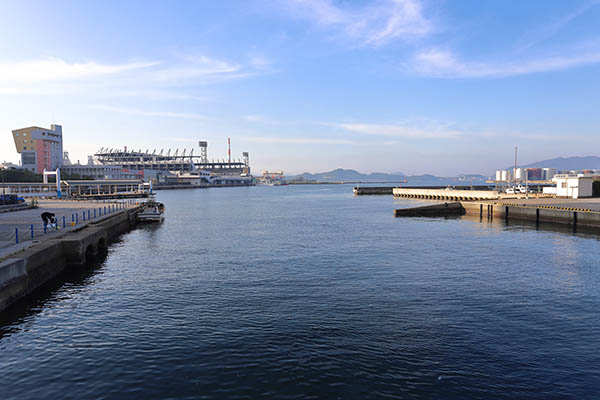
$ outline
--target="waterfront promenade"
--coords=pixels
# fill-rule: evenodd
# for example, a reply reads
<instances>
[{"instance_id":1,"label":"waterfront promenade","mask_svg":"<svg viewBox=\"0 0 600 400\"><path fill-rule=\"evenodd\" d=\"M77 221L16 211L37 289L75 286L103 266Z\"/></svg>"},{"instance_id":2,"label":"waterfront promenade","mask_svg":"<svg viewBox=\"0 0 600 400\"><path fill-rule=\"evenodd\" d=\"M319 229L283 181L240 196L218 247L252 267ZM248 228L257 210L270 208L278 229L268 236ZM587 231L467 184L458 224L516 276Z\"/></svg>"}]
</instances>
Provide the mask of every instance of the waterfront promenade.
<instances>
[{"instance_id":1,"label":"waterfront promenade","mask_svg":"<svg viewBox=\"0 0 600 400\"><path fill-rule=\"evenodd\" d=\"M131 202L108 202L86 201L52 200L38 200L38 208L32 208L0 214L0 259L35 242L39 242L56 236L73 229L77 229L87 223L101 218L119 208L128 206ZM41 217L42 212L54 213L58 222L58 229L48 229L44 232L44 226ZM17 233L19 237L17 242Z\"/></svg>"}]
</instances>

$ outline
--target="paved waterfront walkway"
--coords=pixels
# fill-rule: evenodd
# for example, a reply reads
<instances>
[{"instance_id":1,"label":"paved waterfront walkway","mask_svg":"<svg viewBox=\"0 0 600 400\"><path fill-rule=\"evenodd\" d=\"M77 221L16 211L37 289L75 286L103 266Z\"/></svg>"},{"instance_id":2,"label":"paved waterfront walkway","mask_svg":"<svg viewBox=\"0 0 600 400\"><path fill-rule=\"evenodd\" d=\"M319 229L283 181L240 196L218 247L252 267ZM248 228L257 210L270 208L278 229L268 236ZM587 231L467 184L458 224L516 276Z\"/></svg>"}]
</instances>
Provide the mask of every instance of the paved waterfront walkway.
<instances>
[{"instance_id":1,"label":"paved waterfront walkway","mask_svg":"<svg viewBox=\"0 0 600 400\"><path fill-rule=\"evenodd\" d=\"M51 238L80 227L89 222L98 220L113 213L122 207L133 207L132 202L73 201L66 200L40 200L36 208L4 213L0 214L0 258L5 257L34 243ZM47 229L45 233L40 213L48 211L55 214L58 222L58 229ZM17 232L19 240L17 244ZM32 237L32 226L33 228L33 240Z\"/></svg>"}]
</instances>

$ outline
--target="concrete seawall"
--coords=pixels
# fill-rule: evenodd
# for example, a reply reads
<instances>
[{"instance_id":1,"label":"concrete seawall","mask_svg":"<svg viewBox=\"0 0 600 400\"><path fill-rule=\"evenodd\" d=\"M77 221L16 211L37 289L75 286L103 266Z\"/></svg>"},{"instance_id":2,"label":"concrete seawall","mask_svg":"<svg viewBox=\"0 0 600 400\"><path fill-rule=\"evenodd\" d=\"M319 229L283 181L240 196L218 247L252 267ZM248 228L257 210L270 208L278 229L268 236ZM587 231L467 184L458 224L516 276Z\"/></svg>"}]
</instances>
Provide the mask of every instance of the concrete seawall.
<instances>
[{"instance_id":1,"label":"concrete seawall","mask_svg":"<svg viewBox=\"0 0 600 400\"><path fill-rule=\"evenodd\" d=\"M457 215L464 215L465 211L460 202L455 202L451 203L445 203L426 206L398 209L395 210L395 217L433 217Z\"/></svg>"},{"instance_id":2,"label":"concrete seawall","mask_svg":"<svg viewBox=\"0 0 600 400\"><path fill-rule=\"evenodd\" d=\"M141 210L141 206L129 209L122 210L103 219L88 224L78 229L33 245L0 261L0 312L14 302L35 290L69 266L79 266L92 259L100 252L107 249L109 241L136 226L137 222L137 214Z\"/></svg>"},{"instance_id":3,"label":"concrete seawall","mask_svg":"<svg viewBox=\"0 0 600 400\"><path fill-rule=\"evenodd\" d=\"M507 220L525 220L537 223L542 222L570 225L574 227L580 226L585 227L600 228L600 212L591 210L586 208L535 206L482 202L462 202L461 204L468 215L477 215L488 218L501 218Z\"/></svg>"},{"instance_id":4,"label":"concrete seawall","mask_svg":"<svg viewBox=\"0 0 600 400\"><path fill-rule=\"evenodd\" d=\"M411 188L393 188L393 195L397 197L426 199L458 201L469 200L494 200L499 198L500 196L499 192L487 190L464 190L433 189Z\"/></svg>"},{"instance_id":5,"label":"concrete seawall","mask_svg":"<svg viewBox=\"0 0 600 400\"><path fill-rule=\"evenodd\" d=\"M389 195L393 194L393 187L367 187L369 186L363 187L358 187L358 186L353 188L353 191L355 195Z\"/></svg>"},{"instance_id":6,"label":"concrete seawall","mask_svg":"<svg viewBox=\"0 0 600 400\"><path fill-rule=\"evenodd\" d=\"M490 201L462 201L456 202L395 210L395 217L401 217L420 216L437 217L466 214L488 219L519 220L530 221L538 224L541 222L572 226L575 230L578 227L594 228L600 228L600 212L589 208L571 207L557 207L546 205L536 205L501 203Z\"/></svg>"}]
</instances>

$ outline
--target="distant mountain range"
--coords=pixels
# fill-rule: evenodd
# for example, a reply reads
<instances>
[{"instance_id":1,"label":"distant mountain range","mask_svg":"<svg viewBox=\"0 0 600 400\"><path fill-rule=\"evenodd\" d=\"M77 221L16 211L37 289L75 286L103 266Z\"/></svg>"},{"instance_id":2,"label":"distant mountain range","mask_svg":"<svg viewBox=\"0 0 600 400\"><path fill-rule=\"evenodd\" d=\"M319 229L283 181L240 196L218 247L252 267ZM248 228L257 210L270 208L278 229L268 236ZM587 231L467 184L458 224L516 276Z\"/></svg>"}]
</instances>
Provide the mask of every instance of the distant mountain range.
<instances>
[{"instance_id":1,"label":"distant mountain range","mask_svg":"<svg viewBox=\"0 0 600 400\"><path fill-rule=\"evenodd\" d=\"M561 157L539 161L525 165L519 165L520 168L554 168L558 170L571 170L596 169L600 169L600 157L594 156L581 156L579 157ZM512 166L505 169L511 169L514 167Z\"/></svg>"},{"instance_id":2,"label":"distant mountain range","mask_svg":"<svg viewBox=\"0 0 600 400\"><path fill-rule=\"evenodd\" d=\"M312 174L307 172L296 176L290 177L290 180L298 180L322 182L403 182L407 180L409 184L413 182L436 184L447 184L455 182L483 182L489 177L478 174L464 174L452 177L440 177L428 174L408 176L401 172L391 173L379 173L363 174L355 170L339 168L331 171ZM539 161L524 165L518 165L522 168L554 168L558 170L569 170L600 169L600 157L594 156L585 156L581 157L562 157ZM505 168L508 170L513 168L513 166Z\"/></svg>"},{"instance_id":3,"label":"distant mountain range","mask_svg":"<svg viewBox=\"0 0 600 400\"><path fill-rule=\"evenodd\" d=\"M307 181L328 182L403 182L406 180L410 183L411 181L428 182L435 184L442 182L466 180L484 181L487 177L478 174L462 175L455 177L439 177L427 174L422 175L408 176L400 172L391 174L385 173L379 173L363 174L354 170L348 169L336 169L327 172L311 174L307 172L290 178L292 180L297 180L301 179Z\"/></svg>"}]
</instances>

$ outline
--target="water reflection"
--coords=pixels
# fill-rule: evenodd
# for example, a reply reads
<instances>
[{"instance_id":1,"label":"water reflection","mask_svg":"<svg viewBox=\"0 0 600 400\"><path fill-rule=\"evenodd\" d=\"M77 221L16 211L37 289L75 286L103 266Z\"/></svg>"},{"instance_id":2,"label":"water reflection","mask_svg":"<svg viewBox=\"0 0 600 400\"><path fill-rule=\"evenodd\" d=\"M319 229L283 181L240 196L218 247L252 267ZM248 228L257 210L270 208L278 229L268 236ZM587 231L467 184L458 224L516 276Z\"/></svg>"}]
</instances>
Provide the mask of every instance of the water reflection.
<instances>
[{"instance_id":1,"label":"water reflection","mask_svg":"<svg viewBox=\"0 0 600 400\"><path fill-rule=\"evenodd\" d=\"M73 291L86 286L92 282L94 277L102 272L102 268L108 256L108 251L100 251L98 256L85 264L81 266L69 266L59 274L54 277L26 297L15 302L7 309L0 313L0 339L11 334L23 330L27 330L21 324L25 323L44 310L46 306L61 297L61 292L67 290L72 293Z\"/></svg>"}]
</instances>

